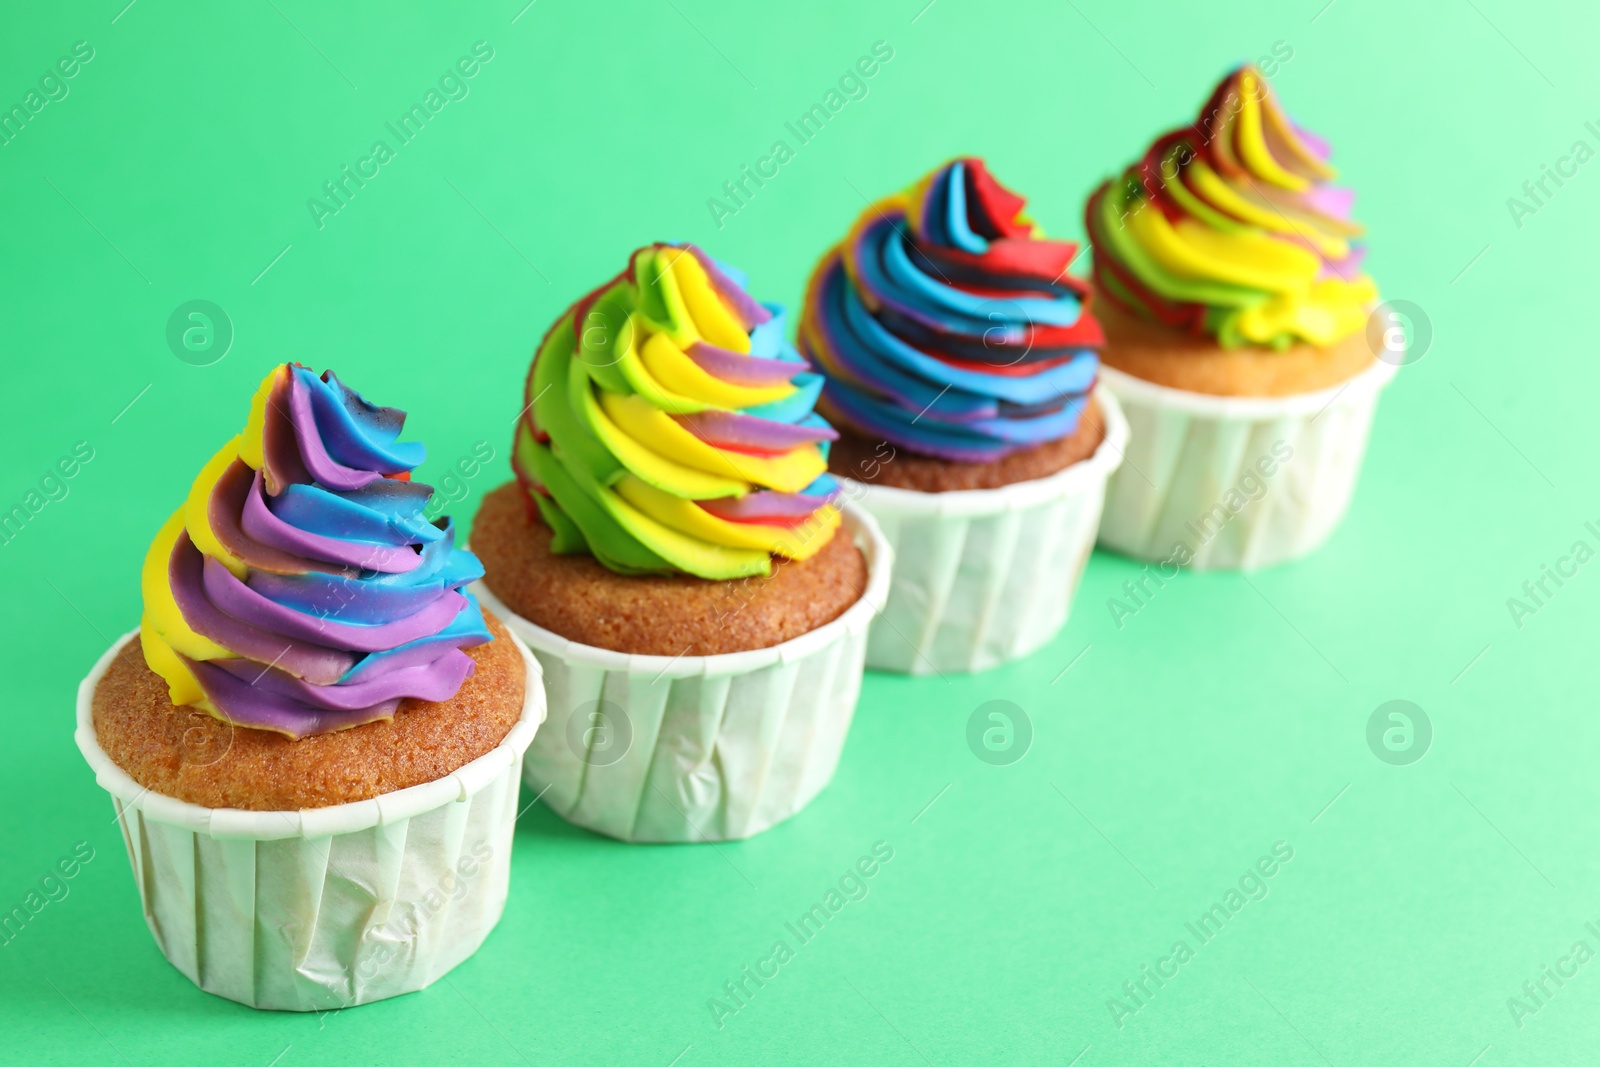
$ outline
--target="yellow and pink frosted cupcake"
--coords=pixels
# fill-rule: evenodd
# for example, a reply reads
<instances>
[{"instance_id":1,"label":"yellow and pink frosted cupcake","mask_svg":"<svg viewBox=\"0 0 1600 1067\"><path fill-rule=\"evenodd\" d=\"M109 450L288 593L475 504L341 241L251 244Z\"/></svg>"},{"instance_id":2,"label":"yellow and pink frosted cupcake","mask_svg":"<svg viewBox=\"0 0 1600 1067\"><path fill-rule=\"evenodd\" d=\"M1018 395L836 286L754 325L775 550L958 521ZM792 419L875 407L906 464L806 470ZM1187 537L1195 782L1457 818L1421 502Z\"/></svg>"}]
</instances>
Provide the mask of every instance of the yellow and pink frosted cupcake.
<instances>
[{"instance_id":1,"label":"yellow and pink frosted cupcake","mask_svg":"<svg viewBox=\"0 0 1600 1067\"><path fill-rule=\"evenodd\" d=\"M1195 121L1157 138L1140 161L1093 192L1085 212L1094 255L1093 276L1106 338L1103 379L1123 404L1133 431L1127 465L1111 480L1100 543L1135 557L1195 567L1260 567L1308 553L1329 536L1346 509L1360 467L1378 394L1395 369L1377 358L1365 330L1379 293L1363 268L1362 228L1351 219L1352 192L1334 185L1328 144L1288 119L1262 72L1248 64L1229 73L1212 93Z\"/></svg>"}]
</instances>

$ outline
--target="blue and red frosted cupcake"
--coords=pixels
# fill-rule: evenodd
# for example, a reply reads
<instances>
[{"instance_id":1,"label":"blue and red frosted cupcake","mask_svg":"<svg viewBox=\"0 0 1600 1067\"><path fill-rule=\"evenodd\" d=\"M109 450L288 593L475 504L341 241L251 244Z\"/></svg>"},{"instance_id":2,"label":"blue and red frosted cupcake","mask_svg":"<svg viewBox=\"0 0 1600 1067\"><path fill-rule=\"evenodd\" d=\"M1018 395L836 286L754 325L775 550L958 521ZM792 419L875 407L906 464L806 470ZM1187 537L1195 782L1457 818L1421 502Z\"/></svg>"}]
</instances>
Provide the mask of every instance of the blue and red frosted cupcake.
<instances>
[{"instance_id":1,"label":"blue and red frosted cupcake","mask_svg":"<svg viewBox=\"0 0 1600 1067\"><path fill-rule=\"evenodd\" d=\"M1121 419L1096 389L1102 331L1090 311L1087 285L1069 274L1077 246L1045 238L1024 211L1025 200L996 181L982 161L965 157L943 165L904 191L871 205L815 268L808 289L798 347L827 377L819 407L840 430L829 466L880 520L899 553L891 601L869 647L869 664L908 670L977 669L1016 657L1047 641L1059 629L1088 546L1078 536L1098 518L1099 491L1117 458ZM1036 592L1008 562L1021 541L1067 560L1060 573L1046 573ZM1004 555L974 572L959 545L970 538L976 550L1003 525L1009 545L991 546ZM996 617L1002 598L1024 596L1012 619Z\"/></svg>"},{"instance_id":2,"label":"blue and red frosted cupcake","mask_svg":"<svg viewBox=\"0 0 1600 1067\"><path fill-rule=\"evenodd\" d=\"M820 406L845 434L829 466L837 475L926 491L990 488L1051 474L1094 451L1102 434L1102 421L1091 400L1103 334L1088 308L1088 286L1066 272L1078 252L1075 244L1043 239L1024 213L1024 200L997 183L981 160L961 159L945 165L900 194L882 200L861 215L844 241L827 253L811 277L800 334L800 350L828 376ZM882 444L895 448L896 460L871 478L862 478L864 454L880 459Z\"/></svg>"}]
</instances>

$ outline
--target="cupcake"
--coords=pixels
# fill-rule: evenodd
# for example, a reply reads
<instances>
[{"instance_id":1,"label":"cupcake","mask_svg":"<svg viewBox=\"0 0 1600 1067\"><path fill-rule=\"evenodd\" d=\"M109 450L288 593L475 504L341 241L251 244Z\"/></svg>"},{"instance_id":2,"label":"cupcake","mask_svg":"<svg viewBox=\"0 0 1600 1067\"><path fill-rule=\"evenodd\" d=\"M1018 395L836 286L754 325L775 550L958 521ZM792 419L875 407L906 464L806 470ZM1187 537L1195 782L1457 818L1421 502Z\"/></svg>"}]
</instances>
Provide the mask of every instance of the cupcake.
<instances>
[{"instance_id":1,"label":"cupcake","mask_svg":"<svg viewBox=\"0 0 1600 1067\"><path fill-rule=\"evenodd\" d=\"M866 627L883 601L891 553L870 519L840 499L840 486L826 471L835 432L813 410L822 382L785 339L782 308L752 300L740 275L691 245L657 244L636 250L624 271L570 306L542 338L529 375L512 451L516 481L488 493L474 521L472 543L487 572L477 589L542 663L552 709L551 725L536 737L526 765L527 782L551 808L578 825L628 841L716 841L748 837L796 813L831 779L859 693Z\"/></svg>"},{"instance_id":2,"label":"cupcake","mask_svg":"<svg viewBox=\"0 0 1600 1067\"><path fill-rule=\"evenodd\" d=\"M1377 360L1365 334L1378 293L1362 266L1361 227L1351 220L1352 193L1334 185L1327 144L1287 118L1262 72L1246 64L1223 78L1193 123L1162 135L1120 179L1104 182L1087 201L1086 224L1093 251L1093 279L1106 338L1104 380L1128 413L1133 441L1124 467L1111 481L1100 542L1128 555L1176 566L1256 568L1297 557L1322 544L1340 520L1355 484L1379 391L1392 378L1394 366Z\"/></svg>"},{"instance_id":3,"label":"cupcake","mask_svg":"<svg viewBox=\"0 0 1600 1067\"><path fill-rule=\"evenodd\" d=\"M150 930L169 961L205 991L262 1009L322 1011L420 990L474 952L497 922L506 898L521 759L545 711L537 665L518 641L462 588L483 573L475 556L456 545L452 523L422 517L433 489L409 478L425 455L421 444L398 441L405 413L372 405L332 375L280 364L254 395L245 429L213 455L145 555L141 625L106 652L79 689L76 741L117 810Z\"/></svg>"},{"instance_id":4,"label":"cupcake","mask_svg":"<svg viewBox=\"0 0 1600 1067\"><path fill-rule=\"evenodd\" d=\"M1077 251L1072 243L1046 240L1024 212L1024 200L997 182L981 159L962 158L941 166L911 187L864 210L847 237L824 255L810 278L799 334L801 353L826 376L819 407L842 433L828 464L850 496L877 519L897 556L887 606L871 630L866 661L870 667L914 673L981 670L1027 655L1051 639L1067 619L1069 604L1093 544L1107 478L1119 462L1127 431L1114 399L1096 386L1101 335L1085 285L1067 273Z\"/></svg>"}]
</instances>

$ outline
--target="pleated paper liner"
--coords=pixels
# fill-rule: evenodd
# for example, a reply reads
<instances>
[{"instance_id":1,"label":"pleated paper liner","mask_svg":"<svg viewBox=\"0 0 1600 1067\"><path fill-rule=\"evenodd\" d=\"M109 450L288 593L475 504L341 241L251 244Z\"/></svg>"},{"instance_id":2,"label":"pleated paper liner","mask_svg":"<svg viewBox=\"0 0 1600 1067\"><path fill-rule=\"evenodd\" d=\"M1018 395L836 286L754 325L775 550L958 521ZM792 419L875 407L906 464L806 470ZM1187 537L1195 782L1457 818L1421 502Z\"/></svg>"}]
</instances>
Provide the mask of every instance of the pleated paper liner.
<instances>
[{"instance_id":1,"label":"pleated paper liner","mask_svg":"<svg viewBox=\"0 0 1600 1067\"><path fill-rule=\"evenodd\" d=\"M892 551L870 517L846 503L842 534L852 536L866 557L869 579L861 597L833 622L770 648L707 656L645 656L607 650L570 641L513 613L480 581L472 591L529 646L543 667L552 715L528 752L525 774L528 785L553 810L576 825L629 842L693 842L738 840L757 834L803 809L832 778L859 695L868 625L887 595Z\"/></svg>"},{"instance_id":2,"label":"pleated paper liner","mask_svg":"<svg viewBox=\"0 0 1600 1067\"><path fill-rule=\"evenodd\" d=\"M1298 558L1321 546L1343 518L1359 474L1379 393L1394 378L1395 366L1380 362L1338 387L1280 398L1241 398L1204 395L1162 386L1104 367L1101 380L1121 401L1132 431L1126 462L1110 482L1099 539L1103 547L1135 558L1203 569L1255 569Z\"/></svg>"},{"instance_id":3,"label":"pleated paper liner","mask_svg":"<svg viewBox=\"0 0 1600 1067\"><path fill-rule=\"evenodd\" d=\"M79 688L75 740L99 782L112 796L150 930L166 958L201 989L256 1008L318 1012L345 1008L423 989L470 956L497 923L506 901L522 756L544 718L546 707L538 663L513 635L528 672L523 716L495 749L434 781L359 802L297 811L250 811L201 807L140 787L103 752L96 739L91 708L96 685L135 631L124 637L103 655Z\"/></svg>"},{"instance_id":4,"label":"pleated paper liner","mask_svg":"<svg viewBox=\"0 0 1600 1067\"><path fill-rule=\"evenodd\" d=\"M992 489L930 493L846 480L846 494L872 514L895 552L895 564L887 605L871 629L866 658L868 668L915 674L981 671L1024 657L1050 641L1066 621L1072 599L1096 537L1108 478L1117 469L1128 441L1128 425L1115 398L1100 386L1094 394L1105 419L1105 437L1092 456L1047 477Z\"/></svg>"}]
</instances>

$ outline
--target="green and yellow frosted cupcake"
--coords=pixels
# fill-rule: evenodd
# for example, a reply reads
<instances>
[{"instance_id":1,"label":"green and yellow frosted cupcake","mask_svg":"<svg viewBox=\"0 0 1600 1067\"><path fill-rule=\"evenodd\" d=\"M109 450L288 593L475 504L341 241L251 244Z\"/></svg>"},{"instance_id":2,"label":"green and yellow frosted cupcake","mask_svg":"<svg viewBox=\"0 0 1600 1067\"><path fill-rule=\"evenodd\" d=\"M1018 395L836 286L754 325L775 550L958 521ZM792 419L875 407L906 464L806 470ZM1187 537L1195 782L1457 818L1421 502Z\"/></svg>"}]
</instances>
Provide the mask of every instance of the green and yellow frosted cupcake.
<instances>
[{"instance_id":1,"label":"green and yellow frosted cupcake","mask_svg":"<svg viewBox=\"0 0 1600 1067\"><path fill-rule=\"evenodd\" d=\"M882 603L889 556L872 522L839 500L839 485L827 472L827 451L836 434L813 409L822 383L784 337L782 309L752 300L738 277L695 247L658 244L636 250L626 270L572 305L544 336L529 374L513 451L517 480L488 495L473 525L473 548L485 565L484 596L530 644L548 672L554 724L530 750L527 778L557 810L579 824L629 840L712 840L748 836L799 810L830 778L859 689L864 627Z\"/></svg>"},{"instance_id":2,"label":"green and yellow frosted cupcake","mask_svg":"<svg viewBox=\"0 0 1600 1067\"><path fill-rule=\"evenodd\" d=\"M1391 378L1394 366L1378 360L1365 332L1379 292L1363 268L1362 227L1351 219L1352 193L1335 185L1328 144L1288 119L1262 72L1248 64L1229 73L1212 93L1195 121L1157 138L1139 161L1092 193L1086 209L1100 319L1104 328L1103 379L1121 401L1133 431L1128 461L1111 482L1100 537L1102 545L1170 567L1257 567L1296 557L1325 541L1342 516L1356 481L1378 392Z\"/></svg>"}]
</instances>

